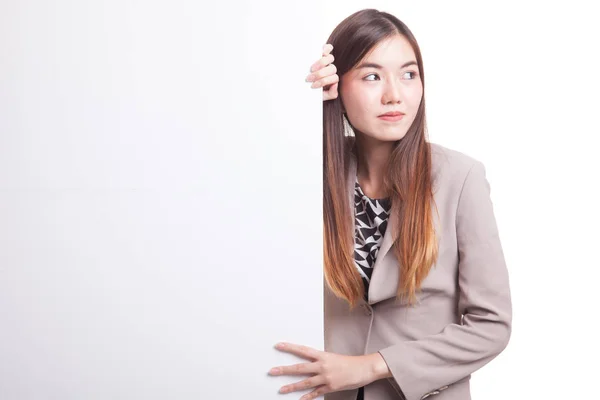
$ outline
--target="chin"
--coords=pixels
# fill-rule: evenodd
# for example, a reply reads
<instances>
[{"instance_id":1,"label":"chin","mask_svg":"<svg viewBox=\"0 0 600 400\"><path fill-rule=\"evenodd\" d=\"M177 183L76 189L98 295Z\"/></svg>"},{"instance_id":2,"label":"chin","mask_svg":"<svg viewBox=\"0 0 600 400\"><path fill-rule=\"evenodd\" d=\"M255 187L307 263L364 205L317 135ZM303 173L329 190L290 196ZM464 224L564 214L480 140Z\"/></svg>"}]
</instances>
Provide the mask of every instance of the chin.
<instances>
[{"instance_id":1,"label":"chin","mask_svg":"<svg viewBox=\"0 0 600 400\"><path fill-rule=\"evenodd\" d=\"M380 138L380 140L385 141L398 141L402 139L406 136L406 132L399 134L394 134L388 135L384 137Z\"/></svg>"},{"instance_id":2,"label":"chin","mask_svg":"<svg viewBox=\"0 0 600 400\"><path fill-rule=\"evenodd\" d=\"M393 142L398 141L402 139L406 136L407 132L381 132L376 134L368 133L359 133L366 137L370 138L371 140L375 140L383 142ZM356 129L355 132L356 135Z\"/></svg>"}]
</instances>

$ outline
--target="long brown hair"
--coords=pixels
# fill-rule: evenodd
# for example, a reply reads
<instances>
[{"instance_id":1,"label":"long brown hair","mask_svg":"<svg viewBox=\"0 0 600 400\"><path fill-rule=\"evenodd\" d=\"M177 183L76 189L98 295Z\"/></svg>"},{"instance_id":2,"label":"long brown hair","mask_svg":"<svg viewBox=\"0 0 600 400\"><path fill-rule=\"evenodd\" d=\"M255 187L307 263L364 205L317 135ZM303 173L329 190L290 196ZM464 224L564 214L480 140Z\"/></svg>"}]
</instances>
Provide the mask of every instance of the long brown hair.
<instances>
[{"instance_id":1,"label":"long brown hair","mask_svg":"<svg viewBox=\"0 0 600 400\"><path fill-rule=\"evenodd\" d=\"M416 117L405 136L395 143L384 180L384 189L389 193L392 207L390 216L393 220L393 250L399 262L399 277L397 297L401 299L408 297L408 304L416 303L416 292L436 261L438 254L438 246L431 206L435 206L432 189L431 162L431 148L426 138L425 100L423 95ZM327 284L336 296L347 301L353 309L363 297L365 289L362 279L354 263L354 242L353 221L354 215L349 198L349 185L355 181L348 178L350 157L360 151L353 137L345 135L341 97L323 102L323 155L324 159L323 176L324 193L323 204L324 228L324 276ZM402 35L410 42L416 57L423 86L424 76L422 58L418 44L409 28L393 15L373 9L366 9L357 12L344 19L333 31L327 42L333 45L334 64L340 77L350 70L382 40L398 34ZM338 94L342 84L340 80L338 88Z\"/></svg>"}]
</instances>

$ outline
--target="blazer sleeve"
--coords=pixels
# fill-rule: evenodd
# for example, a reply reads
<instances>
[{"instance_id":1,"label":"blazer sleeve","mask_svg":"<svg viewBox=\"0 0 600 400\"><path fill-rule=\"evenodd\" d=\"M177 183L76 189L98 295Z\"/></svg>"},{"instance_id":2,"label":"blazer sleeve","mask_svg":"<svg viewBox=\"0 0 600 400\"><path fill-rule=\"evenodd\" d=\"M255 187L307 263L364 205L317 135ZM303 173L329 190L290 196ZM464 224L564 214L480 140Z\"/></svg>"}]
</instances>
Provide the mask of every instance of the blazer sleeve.
<instances>
[{"instance_id":1,"label":"blazer sleeve","mask_svg":"<svg viewBox=\"0 0 600 400\"><path fill-rule=\"evenodd\" d=\"M441 333L430 335L418 340L402 342L379 350L392 374L391 383L398 385L407 400L419 400L441 390L466 377L492 360L507 346L510 337L512 324L512 308L508 274L490 196L490 186L486 178L485 166L476 159L465 179L458 202L456 214L456 230L459 261L458 272L459 297L458 302L459 311L463 316L462 324L448 324Z\"/></svg>"}]
</instances>

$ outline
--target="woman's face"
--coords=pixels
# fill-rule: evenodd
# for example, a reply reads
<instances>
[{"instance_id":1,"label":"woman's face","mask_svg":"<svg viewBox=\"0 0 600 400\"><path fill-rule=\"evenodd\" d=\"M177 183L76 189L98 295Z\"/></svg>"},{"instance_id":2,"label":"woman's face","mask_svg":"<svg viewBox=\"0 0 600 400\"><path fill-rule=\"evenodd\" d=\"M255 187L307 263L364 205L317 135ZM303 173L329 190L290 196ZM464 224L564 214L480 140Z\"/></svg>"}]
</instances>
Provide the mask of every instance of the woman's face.
<instances>
[{"instance_id":1,"label":"woman's face","mask_svg":"<svg viewBox=\"0 0 600 400\"><path fill-rule=\"evenodd\" d=\"M343 75L340 79L340 97L350 123L357 134L362 134L383 141L396 141L403 138L414 120L422 98L423 90L415 54L409 42L404 36L396 35L382 41L352 69ZM398 111L404 114L400 120L387 120L380 117L384 113Z\"/></svg>"}]
</instances>

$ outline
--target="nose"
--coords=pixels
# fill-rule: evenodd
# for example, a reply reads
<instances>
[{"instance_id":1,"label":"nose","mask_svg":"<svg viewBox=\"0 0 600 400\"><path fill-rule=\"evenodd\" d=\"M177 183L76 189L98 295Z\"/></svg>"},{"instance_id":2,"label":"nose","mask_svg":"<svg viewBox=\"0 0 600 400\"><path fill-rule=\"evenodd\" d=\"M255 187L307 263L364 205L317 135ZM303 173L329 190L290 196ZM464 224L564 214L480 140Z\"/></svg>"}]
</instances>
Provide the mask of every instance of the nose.
<instances>
[{"instance_id":1,"label":"nose","mask_svg":"<svg viewBox=\"0 0 600 400\"><path fill-rule=\"evenodd\" d=\"M395 80L386 80L385 86L382 100L384 104L393 103L401 103L402 99L401 83L400 83Z\"/></svg>"}]
</instances>

